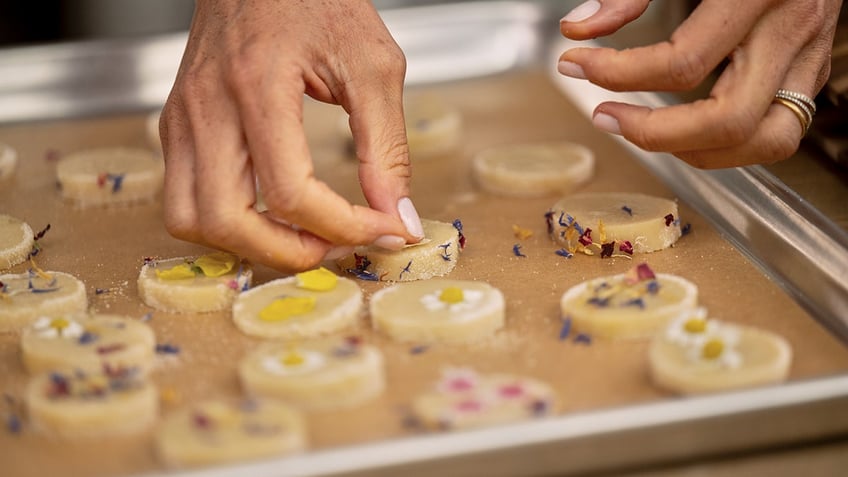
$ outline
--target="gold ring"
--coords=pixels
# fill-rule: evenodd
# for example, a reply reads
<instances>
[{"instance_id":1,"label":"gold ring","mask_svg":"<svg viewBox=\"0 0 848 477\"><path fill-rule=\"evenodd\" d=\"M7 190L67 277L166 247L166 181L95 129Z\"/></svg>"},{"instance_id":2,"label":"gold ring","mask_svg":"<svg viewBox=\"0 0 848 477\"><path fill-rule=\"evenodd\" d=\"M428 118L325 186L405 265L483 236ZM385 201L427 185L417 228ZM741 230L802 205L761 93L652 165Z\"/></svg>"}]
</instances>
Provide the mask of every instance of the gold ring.
<instances>
[{"instance_id":1,"label":"gold ring","mask_svg":"<svg viewBox=\"0 0 848 477\"><path fill-rule=\"evenodd\" d=\"M795 91L784 89L778 89L775 95L775 97L785 98L784 99L800 101L811 113L811 115L816 113L816 106L814 100L807 96L801 93Z\"/></svg>"},{"instance_id":2,"label":"gold ring","mask_svg":"<svg viewBox=\"0 0 848 477\"><path fill-rule=\"evenodd\" d=\"M807 134L811 121L809 112L805 110L800 106L794 102L785 98L779 97L775 97L773 101L786 107L793 112L799 121L802 128L802 136Z\"/></svg>"}]
</instances>

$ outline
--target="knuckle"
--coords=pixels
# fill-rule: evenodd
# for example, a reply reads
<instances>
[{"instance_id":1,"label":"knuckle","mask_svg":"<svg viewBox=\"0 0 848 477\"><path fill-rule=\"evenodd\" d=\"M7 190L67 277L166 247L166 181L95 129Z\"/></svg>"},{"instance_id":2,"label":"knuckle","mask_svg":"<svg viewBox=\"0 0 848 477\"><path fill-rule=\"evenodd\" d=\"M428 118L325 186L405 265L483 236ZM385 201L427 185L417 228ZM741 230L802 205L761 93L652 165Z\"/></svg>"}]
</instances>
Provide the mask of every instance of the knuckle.
<instances>
[{"instance_id":1,"label":"knuckle","mask_svg":"<svg viewBox=\"0 0 848 477\"><path fill-rule=\"evenodd\" d=\"M273 212L275 216L291 221L296 221L298 217L298 213L300 209L300 200L305 192L305 185L303 181L292 181L292 182L263 189L263 197L269 210Z\"/></svg>"},{"instance_id":2,"label":"knuckle","mask_svg":"<svg viewBox=\"0 0 848 477\"><path fill-rule=\"evenodd\" d=\"M668 66L668 74L670 81L672 87L683 89L691 89L699 85L710 71L705 61L700 52L688 50L690 51L678 51L674 54L670 56Z\"/></svg>"},{"instance_id":3,"label":"knuckle","mask_svg":"<svg viewBox=\"0 0 848 477\"><path fill-rule=\"evenodd\" d=\"M182 213L178 210L175 210L171 208L165 207L166 213L164 217L164 225L167 232L173 237L181 240L192 241L196 241L196 227L193 220L191 220L190 214Z\"/></svg>"},{"instance_id":4,"label":"knuckle","mask_svg":"<svg viewBox=\"0 0 848 477\"><path fill-rule=\"evenodd\" d=\"M391 41L381 41L382 50L382 54L372 56L372 69L379 75L388 78L402 80L406 73L407 65L406 58L403 52L397 44Z\"/></svg>"},{"instance_id":5,"label":"knuckle","mask_svg":"<svg viewBox=\"0 0 848 477\"><path fill-rule=\"evenodd\" d=\"M235 231L233 224L238 223L238 220L234 220L229 213L223 212L215 212L217 213L207 215L204 220L200 221L198 228L203 239L210 244L221 247L226 248L231 244Z\"/></svg>"}]
</instances>

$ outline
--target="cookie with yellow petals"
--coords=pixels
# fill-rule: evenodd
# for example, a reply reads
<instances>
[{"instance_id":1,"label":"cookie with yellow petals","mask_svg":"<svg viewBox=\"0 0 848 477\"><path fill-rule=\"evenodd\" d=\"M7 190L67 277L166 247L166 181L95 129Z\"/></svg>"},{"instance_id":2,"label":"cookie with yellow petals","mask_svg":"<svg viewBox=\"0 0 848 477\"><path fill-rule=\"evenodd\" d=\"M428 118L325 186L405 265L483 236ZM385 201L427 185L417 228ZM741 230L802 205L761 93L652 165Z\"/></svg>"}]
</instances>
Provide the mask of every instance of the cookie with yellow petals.
<instances>
[{"instance_id":1,"label":"cookie with yellow petals","mask_svg":"<svg viewBox=\"0 0 848 477\"><path fill-rule=\"evenodd\" d=\"M74 276L62 272L34 270L25 273L0 275L0 331L20 331L42 317L59 317L69 314L86 312L88 301L84 284Z\"/></svg>"}]
</instances>

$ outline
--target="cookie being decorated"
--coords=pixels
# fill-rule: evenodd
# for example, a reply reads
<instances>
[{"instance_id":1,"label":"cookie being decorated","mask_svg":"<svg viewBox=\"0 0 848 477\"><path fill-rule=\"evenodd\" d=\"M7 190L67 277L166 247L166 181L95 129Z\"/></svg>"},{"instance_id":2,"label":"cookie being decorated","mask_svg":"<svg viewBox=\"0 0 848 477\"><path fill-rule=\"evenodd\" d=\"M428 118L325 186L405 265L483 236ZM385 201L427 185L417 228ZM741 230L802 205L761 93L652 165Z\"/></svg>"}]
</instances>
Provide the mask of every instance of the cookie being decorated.
<instances>
[{"instance_id":1,"label":"cookie being decorated","mask_svg":"<svg viewBox=\"0 0 848 477\"><path fill-rule=\"evenodd\" d=\"M505 324L505 303L503 295L499 290L484 282L476 281L435 279L429 280L396 284L378 291L372 296L369 306L373 327L398 341L426 343L463 343L490 337Z\"/></svg>"},{"instance_id":2,"label":"cookie being decorated","mask_svg":"<svg viewBox=\"0 0 848 477\"><path fill-rule=\"evenodd\" d=\"M216 252L198 257L185 257L160 260L147 259L141 270L137 282L140 297L145 304L159 310L173 312L210 312L225 309L231 306L238 294L249 288L252 278L252 269L248 263L231 254L220 252Z\"/></svg>"},{"instance_id":3,"label":"cookie being decorated","mask_svg":"<svg viewBox=\"0 0 848 477\"><path fill-rule=\"evenodd\" d=\"M94 373L77 371L70 373L54 372L40 375L31 379L26 392L26 402L31 424L35 430L55 436L70 438L121 435L142 432L154 424L158 410L158 395L153 384L144 379L140 370L123 368Z\"/></svg>"},{"instance_id":4,"label":"cookie being decorated","mask_svg":"<svg viewBox=\"0 0 848 477\"><path fill-rule=\"evenodd\" d=\"M648 265L643 263L633 268L627 273L590 280L576 285L565 292L561 298L560 305L563 319L569 320L576 331L604 338L639 338L650 337L661 330L673 319L681 313L696 308L698 299L697 286L679 276L654 272Z\"/></svg>"},{"instance_id":5,"label":"cookie being decorated","mask_svg":"<svg viewBox=\"0 0 848 477\"><path fill-rule=\"evenodd\" d=\"M660 387L679 394L698 394L779 383L786 380L791 364L792 353L790 344L782 337L766 330L710 319L705 309L699 309L681 314L665 330L653 339L649 352L649 362L652 380Z\"/></svg>"},{"instance_id":6,"label":"cookie being decorated","mask_svg":"<svg viewBox=\"0 0 848 477\"><path fill-rule=\"evenodd\" d=\"M167 416L157 430L155 444L158 457L166 466L174 468L221 464L301 452L307 447L306 429L302 416L288 405L271 400L252 399L214 399L192 404Z\"/></svg>"},{"instance_id":7,"label":"cookie being decorated","mask_svg":"<svg viewBox=\"0 0 848 477\"><path fill-rule=\"evenodd\" d=\"M330 339L301 345L269 344L258 349L243 359L239 366L239 376L244 387L250 394L282 400L307 410L323 410L349 408L363 404L381 394L385 387L385 375L382 355L376 347L362 343L357 337Z\"/></svg>"},{"instance_id":8,"label":"cookie being decorated","mask_svg":"<svg viewBox=\"0 0 848 477\"><path fill-rule=\"evenodd\" d=\"M451 224L437 221L421 219L425 236L419 243L408 245L399 251L391 251L375 246L357 247L353 254L338 260L338 266L347 273L365 281L387 281L402 282L428 279L446 275L453 270L465 245L465 237L462 232L462 223L458 219Z\"/></svg>"},{"instance_id":9,"label":"cookie being decorated","mask_svg":"<svg viewBox=\"0 0 848 477\"><path fill-rule=\"evenodd\" d=\"M445 371L442 378L433 389L418 396L412 402L412 412L416 422L427 428L443 430L452 430L482 427L535 418L551 416L557 412L557 401L555 393L547 384L531 378L502 374L493 374L481 375L470 369L464 368L453 368Z\"/></svg>"},{"instance_id":10,"label":"cookie being decorated","mask_svg":"<svg viewBox=\"0 0 848 477\"><path fill-rule=\"evenodd\" d=\"M105 369L137 368L143 374L150 370L154 359L155 337L151 328L142 322L118 315L67 315L52 318L42 317L23 330L21 338L22 359L25 367L29 373L36 374L54 371L72 372L78 370L90 373L95 373Z\"/></svg>"}]
</instances>

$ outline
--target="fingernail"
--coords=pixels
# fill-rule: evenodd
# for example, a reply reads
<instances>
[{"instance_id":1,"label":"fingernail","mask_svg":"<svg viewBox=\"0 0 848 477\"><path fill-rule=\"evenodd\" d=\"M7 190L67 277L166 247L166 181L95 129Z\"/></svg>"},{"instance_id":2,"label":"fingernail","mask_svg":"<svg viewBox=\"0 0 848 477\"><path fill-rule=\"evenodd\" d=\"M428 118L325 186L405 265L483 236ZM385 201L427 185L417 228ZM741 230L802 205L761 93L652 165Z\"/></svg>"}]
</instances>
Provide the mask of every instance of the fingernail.
<instances>
[{"instance_id":1,"label":"fingernail","mask_svg":"<svg viewBox=\"0 0 848 477\"><path fill-rule=\"evenodd\" d=\"M618 120L614 117L608 114L600 112L594 115L592 122L595 127L602 130L612 134L621 135L620 126Z\"/></svg>"},{"instance_id":2,"label":"fingernail","mask_svg":"<svg viewBox=\"0 0 848 477\"><path fill-rule=\"evenodd\" d=\"M402 249L406 243L406 241L403 237L392 235L384 235L377 238L372 244L384 249L393 251Z\"/></svg>"},{"instance_id":3,"label":"fingernail","mask_svg":"<svg viewBox=\"0 0 848 477\"><path fill-rule=\"evenodd\" d=\"M330 249L324 256L324 260L336 260L349 255L354 252L354 247L350 246L338 246Z\"/></svg>"},{"instance_id":4,"label":"fingernail","mask_svg":"<svg viewBox=\"0 0 848 477\"><path fill-rule=\"evenodd\" d=\"M596 0L589 0L575 8L562 18L560 22L570 22L574 23L583 21L594 15L601 8L601 3Z\"/></svg>"},{"instance_id":5,"label":"fingernail","mask_svg":"<svg viewBox=\"0 0 848 477\"><path fill-rule=\"evenodd\" d=\"M419 216L410 198L405 197L398 200L398 211L402 221L406 227L408 232L415 237L420 238L424 238L423 226Z\"/></svg>"},{"instance_id":6,"label":"fingernail","mask_svg":"<svg viewBox=\"0 0 848 477\"><path fill-rule=\"evenodd\" d=\"M581 79L586 79L585 73L583 69L579 64L569 61L560 61L557 67L558 71L563 75L574 78Z\"/></svg>"}]
</instances>

